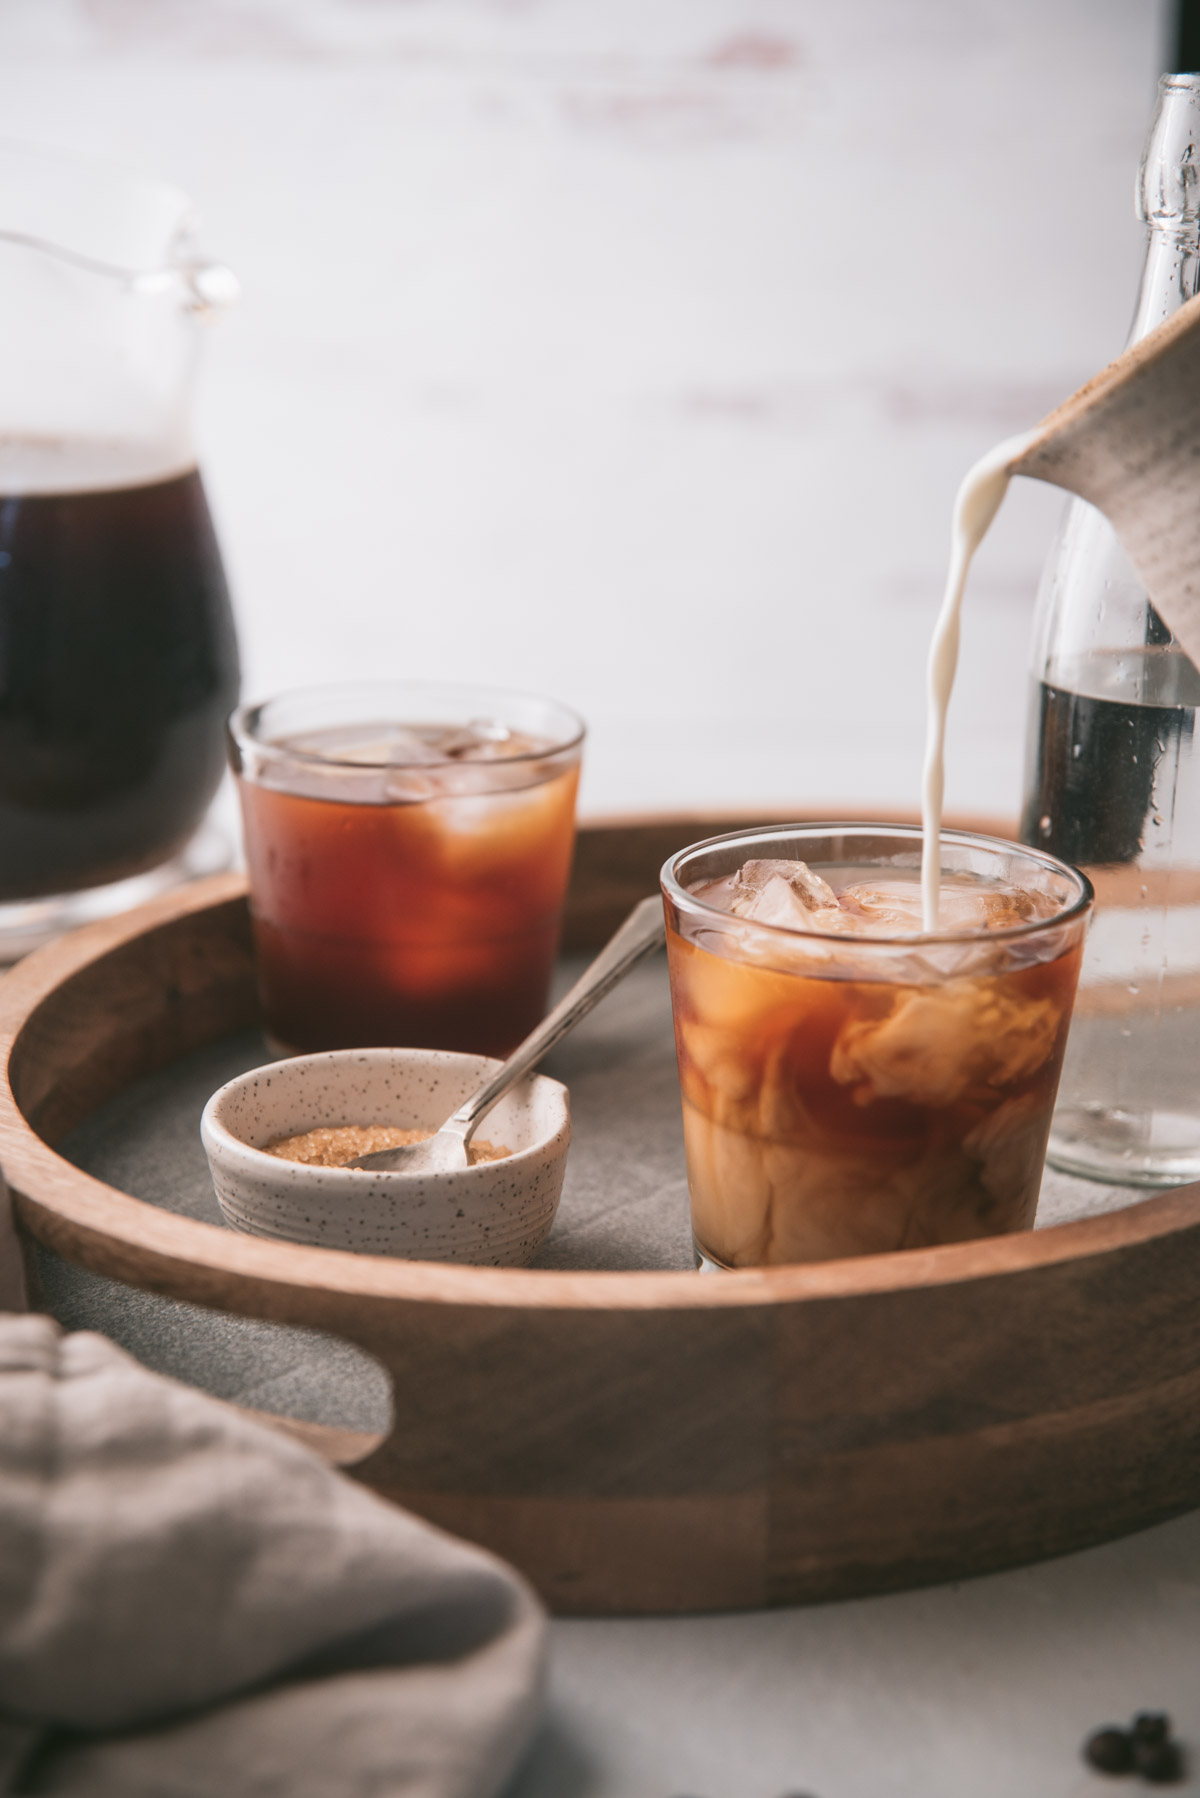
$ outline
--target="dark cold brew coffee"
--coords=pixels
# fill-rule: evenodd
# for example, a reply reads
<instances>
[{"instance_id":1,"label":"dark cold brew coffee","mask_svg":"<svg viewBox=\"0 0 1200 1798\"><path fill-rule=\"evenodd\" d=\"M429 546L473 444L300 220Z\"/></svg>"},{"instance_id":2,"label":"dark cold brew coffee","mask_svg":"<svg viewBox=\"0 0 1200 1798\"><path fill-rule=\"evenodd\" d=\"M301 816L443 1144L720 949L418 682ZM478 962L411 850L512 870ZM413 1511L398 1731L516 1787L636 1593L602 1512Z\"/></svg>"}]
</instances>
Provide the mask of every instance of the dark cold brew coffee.
<instances>
[{"instance_id":1,"label":"dark cold brew coffee","mask_svg":"<svg viewBox=\"0 0 1200 1798\"><path fill-rule=\"evenodd\" d=\"M219 783L224 762L223 723L237 698L238 663L227 587L200 476L195 469L153 483L102 490L0 496L0 900L18 900L91 886L140 872L176 852L196 828Z\"/></svg>"}]
</instances>

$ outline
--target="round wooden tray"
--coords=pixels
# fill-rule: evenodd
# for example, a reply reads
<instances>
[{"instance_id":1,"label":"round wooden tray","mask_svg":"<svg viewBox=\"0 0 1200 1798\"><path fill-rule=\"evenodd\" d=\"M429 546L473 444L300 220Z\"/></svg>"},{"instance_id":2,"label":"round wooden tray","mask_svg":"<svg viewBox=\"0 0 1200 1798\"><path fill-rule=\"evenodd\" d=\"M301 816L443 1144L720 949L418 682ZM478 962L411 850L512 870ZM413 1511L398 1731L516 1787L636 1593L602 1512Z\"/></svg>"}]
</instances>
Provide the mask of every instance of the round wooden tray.
<instances>
[{"instance_id":1,"label":"round wooden tray","mask_svg":"<svg viewBox=\"0 0 1200 1798\"><path fill-rule=\"evenodd\" d=\"M1097 1543L1200 1503L1200 1185L1136 1203L1117 1213L1028 1234L930 1250L705 1278L683 1273L579 1273L458 1267L361 1257L245 1237L150 1206L85 1174L54 1153L53 1143L138 1076L255 1019L249 920L240 879L221 875L85 929L30 957L0 981L0 1157L21 1229L64 1258L135 1286L230 1313L319 1328L359 1344L387 1368L394 1387L394 1426L386 1438L277 1420L385 1495L515 1561L557 1611L630 1613L744 1607L864 1594L983 1572ZM601 941L675 848L749 820L708 816L594 825L582 830L566 931L575 948Z\"/></svg>"}]
</instances>

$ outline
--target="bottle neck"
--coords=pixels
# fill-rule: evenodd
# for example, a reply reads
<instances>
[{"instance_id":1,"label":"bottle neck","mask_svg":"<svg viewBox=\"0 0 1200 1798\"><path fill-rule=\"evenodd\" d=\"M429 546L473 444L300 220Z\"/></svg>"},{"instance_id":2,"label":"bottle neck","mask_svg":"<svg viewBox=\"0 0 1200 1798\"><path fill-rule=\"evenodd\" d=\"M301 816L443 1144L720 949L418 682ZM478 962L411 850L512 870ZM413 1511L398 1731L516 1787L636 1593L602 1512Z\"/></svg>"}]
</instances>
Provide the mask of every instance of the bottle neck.
<instances>
[{"instance_id":1,"label":"bottle neck","mask_svg":"<svg viewBox=\"0 0 1200 1798\"><path fill-rule=\"evenodd\" d=\"M1155 221L1149 225L1146 255L1128 343L1139 340L1177 311L1200 290L1200 219L1182 219L1175 221Z\"/></svg>"},{"instance_id":2,"label":"bottle neck","mask_svg":"<svg viewBox=\"0 0 1200 1798\"><path fill-rule=\"evenodd\" d=\"M1078 498L1069 503L1042 579L1034 641L1034 666L1040 679L1055 688L1130 705L1186 703L1164 695L1182 690L1180 680L1200 681L1200 676L1175 644L1105 516ZM1135 187L1137 215L1147 228L1145 260L1128 341L1144 338L1200 292L1200 73L1163 76Z\"/></svg>"}]
</instances>

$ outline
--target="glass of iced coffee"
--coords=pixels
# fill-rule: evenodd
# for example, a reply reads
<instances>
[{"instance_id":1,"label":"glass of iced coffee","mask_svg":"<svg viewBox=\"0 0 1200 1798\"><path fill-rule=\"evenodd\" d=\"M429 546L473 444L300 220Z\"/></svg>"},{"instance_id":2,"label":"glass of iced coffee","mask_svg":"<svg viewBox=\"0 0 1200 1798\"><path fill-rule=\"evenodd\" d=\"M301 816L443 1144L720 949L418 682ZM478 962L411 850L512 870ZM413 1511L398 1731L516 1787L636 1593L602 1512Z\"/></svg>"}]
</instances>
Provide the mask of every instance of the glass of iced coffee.
<instances>
[{"instance_id":1,"label":"glass of iced coffee","mask_svg":"<svg viewBox=\"0 0 1200 1798\"><path fill-rule=\"evenodd\" d=\"M359 684L302 690L236 712L230 723L231 754L241 802L261 993L269 1035L285 1053L367 1045L444 1048L502 1056L510 1052L544 1014L571 860L583 725L568 709L544 699L484 688L415 682Z\"/></svg>"},{"instance_id":2,"label":"glass of iced coffee","mask_svg":"<svg viewBox=\"0 0 1200 1798\"><path fill-rule=\"evenodd\" d=\"M938 930L922 931L921 834L916 828L848 824L779 827L729 835L685 849L665 864L662 877L693 1230L699 1267L732 1268L812 1261L985 1237L1032 1226L1092 895L1085 876L1045 854L996 840L944 831Z\"/></svg>"}]
</instances>

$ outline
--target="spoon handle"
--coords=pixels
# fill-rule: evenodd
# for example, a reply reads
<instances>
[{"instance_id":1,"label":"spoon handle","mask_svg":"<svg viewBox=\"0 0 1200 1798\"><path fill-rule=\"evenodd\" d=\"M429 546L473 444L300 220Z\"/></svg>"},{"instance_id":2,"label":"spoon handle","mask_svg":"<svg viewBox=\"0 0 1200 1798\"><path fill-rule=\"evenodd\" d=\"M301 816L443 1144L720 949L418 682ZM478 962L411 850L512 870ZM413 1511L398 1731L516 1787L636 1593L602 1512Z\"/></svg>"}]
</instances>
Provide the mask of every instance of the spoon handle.
<instances>
[{"instance_id":1,"label":"spoon handle","mask_svg":"<svg viewBox=\"0 0 1200 1798\"><path fill-rule=\"evenodd\" d=\"M486 1083L449 1117L441 1130L460 1136L465 1146L486 1114L531 1069L641 960L664 943L665 929L661 897L656 895L640 902L577 982Z\"/></svg>"}]
</instances>

